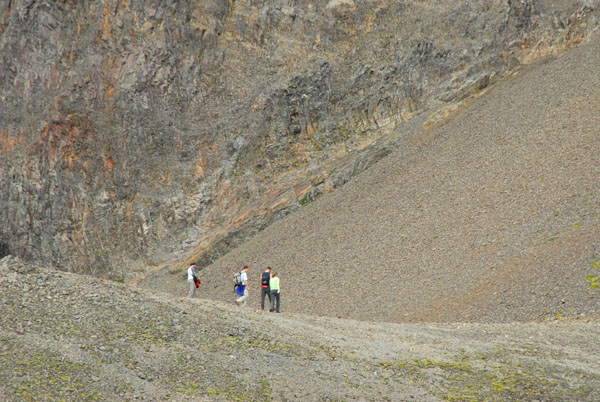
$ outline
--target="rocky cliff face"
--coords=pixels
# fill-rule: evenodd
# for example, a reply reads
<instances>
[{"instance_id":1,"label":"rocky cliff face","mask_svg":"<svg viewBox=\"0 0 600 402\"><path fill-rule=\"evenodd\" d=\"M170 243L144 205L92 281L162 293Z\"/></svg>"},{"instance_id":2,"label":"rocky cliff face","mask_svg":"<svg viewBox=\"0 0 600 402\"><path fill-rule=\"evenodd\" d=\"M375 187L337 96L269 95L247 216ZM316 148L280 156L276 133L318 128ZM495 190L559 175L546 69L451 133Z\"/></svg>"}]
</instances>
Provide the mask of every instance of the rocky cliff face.
<instances>
[{"instance_id":1,"label":"rocky cliff face","mask_svg":"<svg viewBox=\"0 0 600 402\"><path fill-rule=\"evenodd\" d=\"M271 0L141 1L38 1L0 0L0 255L10 253L52 264L66 270L118 277L172 259L203 258L208 261L308 200L343 183L390 150L378 145L391 135L401 135L404 126L420 118L426 127L510 71L537 58L556 53L583 39L600 24L600 1L407 1L332 0L328 2Z\"/></svg>"}]
</instances>

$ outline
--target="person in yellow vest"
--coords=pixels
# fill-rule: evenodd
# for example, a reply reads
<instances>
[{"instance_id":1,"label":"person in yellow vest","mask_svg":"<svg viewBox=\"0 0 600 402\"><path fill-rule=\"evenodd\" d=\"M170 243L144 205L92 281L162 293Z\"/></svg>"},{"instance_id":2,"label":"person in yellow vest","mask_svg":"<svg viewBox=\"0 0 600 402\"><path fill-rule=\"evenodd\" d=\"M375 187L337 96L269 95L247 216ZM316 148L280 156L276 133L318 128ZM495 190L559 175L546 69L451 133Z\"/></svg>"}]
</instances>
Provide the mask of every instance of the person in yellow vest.
<instances>
[{"instance_id":1,"label":"person in yellow vest","mask_svg":"<svg viewBox=\"0 0 600 402\"><path fill-rule=\"evenodd\" d=\"M280 280L276 272L271 274L271 278L269 282L270 292L271 298L270 312L274 311L278 313L280 312ZM276 301L276 307L274 306Z\"/></svg>"}]
</instances>

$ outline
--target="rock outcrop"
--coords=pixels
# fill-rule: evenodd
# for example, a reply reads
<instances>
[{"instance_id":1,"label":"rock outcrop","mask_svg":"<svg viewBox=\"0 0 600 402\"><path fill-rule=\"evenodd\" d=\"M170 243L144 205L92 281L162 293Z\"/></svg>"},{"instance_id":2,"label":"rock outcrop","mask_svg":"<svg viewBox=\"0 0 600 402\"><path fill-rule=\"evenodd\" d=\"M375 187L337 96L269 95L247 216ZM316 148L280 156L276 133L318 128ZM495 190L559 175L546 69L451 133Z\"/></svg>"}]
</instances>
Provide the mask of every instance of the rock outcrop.
<instances>
[{"instance_id":1,"label":"rock outcrop","mask_svg":"<svg viewBox=\"0 0 600 402\"><path fill-rule=\"evenodd\" d=\"M14 254L67 270L120 278L170 259L202 258L206 263L309 199L338 186L391 150L379 143L418 117L426 127L521 64L561 51L580 41L599 26L600 1L555 2L540 0L515 1L409 2L356 0L323 2L301 1L103 1L93 2L0 0L0 255Z\"/></svg>"},{"instance_id":2,"label":"rock outcrop","mask_svg":"<svg viewBox=\"0 0 600 402\"><path fill-rule=\"evenodd\" d=\"M600 311L598 287L600 260L600 164L597 157L600 144L600 32L559 57L546 59L507 77L441 125L424 132L403 133L392 153L333 193L326 194L275 223L199 272L203 285L200 295L203 299L231 301L231 277L236 268L249 264L250 306L259 307L260 294L255 287L264 268L270 265L281 277L282 301L286 312L384 322L524 322L597 315ZM146 278L139 284L181 296L185 294L185 278L164 268Z\"/></svg>"}]
</instances>

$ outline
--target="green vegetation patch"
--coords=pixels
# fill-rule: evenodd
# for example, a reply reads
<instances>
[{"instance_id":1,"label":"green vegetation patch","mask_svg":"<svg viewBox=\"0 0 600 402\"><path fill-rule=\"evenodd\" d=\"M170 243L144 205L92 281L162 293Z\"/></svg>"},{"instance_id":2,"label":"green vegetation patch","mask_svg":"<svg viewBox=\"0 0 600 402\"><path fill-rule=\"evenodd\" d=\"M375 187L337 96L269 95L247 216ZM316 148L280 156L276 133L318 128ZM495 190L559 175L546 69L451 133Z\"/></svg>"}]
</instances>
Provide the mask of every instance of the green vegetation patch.
<instances>
[{"instance_id":1,"label":"green vegetation patch","mask_svg":"<svg viewBox=\"0 0 600 402\"><path fill-rule=\"evenodd\" d=\"M592 274L588 275L587 274L586 278L589 282L590 287L593 289L599 289L600 287L600 275L590 275Z\"/></svg>"},{"instance_id":2,"label":"green vegetation patch","mask_svg":"<svg viewBox=\"0 0 600 402\"><path fill-rule=\"evenodd\" d=\"M594 272L594 274L590 274L586 276L587 281L588 280L589 284L592 289L600 289L600 274L596 275ZM595 260L591 268L596 271L596 270L600 271L600 258L596 260Z\"/></svg>"},{"instance_id":3,"label":"green vegetation patch","mask_svg":"<svg viewBox=\"0 0 600 402\"><path fill-rule=\"evenodd\" d=\"M8 338L2 338L3 347L0 351L0 375L0 381L3 385L4 396L9 400L29 401L38 400L69 401L75 400L80 401L92 401L101 400L101 390L97 387L92 379L92 370L89 366L67 360L59 355L47 350L29 350L20 343L12 341Z\"/></svg>"},{"instance_id":4,"label":"green vegetation patch","mask_svg":"<svg viewBox=\"0 0 600 402\"><path fill-rule=\"evenodd\" d=\"M182 394L191 397L203 396L212 399L223 399L231 401L247 402L252 401L267 401L272 400L270 383L266 380L250 382L236 373L239 363L233 357L229 365L216 365L212 359L207 359L199 352L183 362L184 357L178 358L171 362L161 381L165 387L170 389L175 394Z\"/></svg>"},{"instance_id":5,"label":"green vegetation patch","mask_svg":"<svg viewBox=\"0 0 600 402\"><path fill-rule=\"evenodd\" d=\"M109 280L119 283L123 284L125 283L125 279L124 276L120 275L115 275L117 276L113 276L109 277Z\"/></svg>"},{"instance_id":6,"label":"green vegetation patch","mask_svg":"<svg viewBox=\"0 0 600 402\"><path fill-rule=\"evenodd\" d=\"M538 224L538 228L533 234L535 237L535 245L538 246L548 242L552 242L561 238L564 234L571 233L584 227L589 224L589 217L596 214L600 214L600 198L598 193L594 192L589 193L573 195L573 200L578 202L579 216L572 217L568 218L554 211L548 218Z\"/></svg>"},{"instance_id":7,"label":"green vegetation patch","mask_svg":"<svg viewBox=\"0 0 600 402\"><path fill-rule=\"evenodd\" d=\"M305 195L301 200L300 198L299 204L302 206L306 205L311 202L310 197L309 199L308 195Z\"/></svg>"},{"instance_id":8,"label":"green vegetation patch","mask_svg":"<svg viewBox=\"0 0 600 402\"><path fill-rule=\"evenodd\" d=\"M421 386L434 396L446 401L494 401L517 400L587 400L596 392L590 387L585 386L573 387L558 368L535 364L535 358L526 364L524 359L518 364L506 360L501 364L493 365L488 360L498 357L498 350L491 355L479 354L476 358L461 357L459 361L409 360L396 360L377 363L379 368L410 379ZM581 379L592 375L584 372L568 373ZM600 378L595 378L590 381L581 380L582 384L597 382Z\"/></svg>"},{"instance_id":9,"label":"green vegetation patch","mask_svg":"<svg viewBox=\"0 0 600 402\"><path fill-rule=\"evenodd\" d=\"M231 335L223 337L200 337L194 341L196 350L181 349L166 365L159 380L173 395L178 394L186 395L190 397L204 397L208 399L239 401L268 401L272 399L270 382L262 378L253 378L252 365L255 357L260 358L275 356L294 359L300 364L305 361L315 359L321 351L294 343L265 338L248 331L241 335Z\"/></svg>"}]
</instances>

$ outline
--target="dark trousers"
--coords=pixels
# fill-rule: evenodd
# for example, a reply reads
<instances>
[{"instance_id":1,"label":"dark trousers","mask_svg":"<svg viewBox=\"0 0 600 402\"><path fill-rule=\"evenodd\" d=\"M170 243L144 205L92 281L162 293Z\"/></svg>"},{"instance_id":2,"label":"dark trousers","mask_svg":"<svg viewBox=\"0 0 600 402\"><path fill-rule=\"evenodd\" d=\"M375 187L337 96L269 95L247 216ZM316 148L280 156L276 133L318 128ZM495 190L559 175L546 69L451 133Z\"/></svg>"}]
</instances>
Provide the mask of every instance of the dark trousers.
<instances>
[{"instance_id":1,"label":"dark trousers","mask_svg":"<svg viewBox=\"0 0 600 402\"><path fill-rule=\"evenodd\" d=\"M269 290L269 288L262 288L261 295L261 309L265 310L264 309L265 296L266 294L269 298L269 302L271 303L272 297L271 299L271 294Z\"/></svg>"},{"instance_id":2,"label":"dark trousers","mask_svg":"<svg viewBox=\"0 0 600 402\"><path fill-rule=\"evenodd\" d=\"M270 293L271 304L270 307L270 311L274 311L274 308L275 302L276 304L275 310L278 314L280 310L280 292L279 294L277 290L275 290Z\"/></svg>"}]
</instances>

